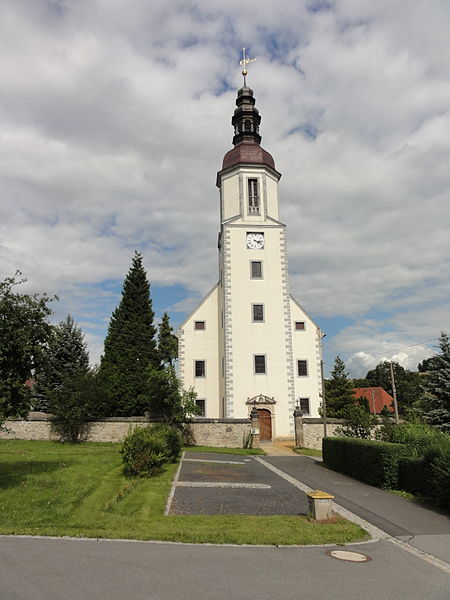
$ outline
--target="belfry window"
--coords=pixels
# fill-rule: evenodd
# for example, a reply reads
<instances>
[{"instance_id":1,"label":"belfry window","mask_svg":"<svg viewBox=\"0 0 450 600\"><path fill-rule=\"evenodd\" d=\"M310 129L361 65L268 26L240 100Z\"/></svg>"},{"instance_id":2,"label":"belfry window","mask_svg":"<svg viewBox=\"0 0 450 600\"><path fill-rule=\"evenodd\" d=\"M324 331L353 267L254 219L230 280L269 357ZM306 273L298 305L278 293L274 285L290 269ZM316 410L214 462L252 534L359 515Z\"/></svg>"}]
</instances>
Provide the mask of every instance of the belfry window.
<instances>
[{"instance_id":1,"label":"belfry window","mask_svg":"<svg viewBox=\"0 0 450 600\"><path fill-rule=\"evenodd\" d=\"M251 123L252 122L248 119L247 118L244 122L244 131L248 132L252 130Z\"/></svg>"},{"instance_id":2,"label":"belfry window","mask_svg":"<svg viewBox=\"0 0 450 600\"><path fill-rule=\"evenodd\" d=\"M260 202L258 184L258 179L252 179L248 179L248 215L260 215Z\"/></svg>"}]
</instances>

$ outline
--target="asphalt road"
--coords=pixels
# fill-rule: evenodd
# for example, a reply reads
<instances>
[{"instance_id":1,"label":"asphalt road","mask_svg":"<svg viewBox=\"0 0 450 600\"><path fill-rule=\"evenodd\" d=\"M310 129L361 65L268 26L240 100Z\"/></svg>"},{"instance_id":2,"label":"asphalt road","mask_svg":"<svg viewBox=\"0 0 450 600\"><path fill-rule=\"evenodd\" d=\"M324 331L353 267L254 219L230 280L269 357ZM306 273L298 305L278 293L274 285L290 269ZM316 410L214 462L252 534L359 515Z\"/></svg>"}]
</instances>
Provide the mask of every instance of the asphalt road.
<instances>
[{"instance_id":1,"label":"asphalt road","mask_svg":"<svg viewBox=\"0 0 450 600\"><path fill-rule=\"evenodd\" d=\"M99 541L6 537L0 537L0 599L5 600L167 600L207 600L297 598L313 598L317 600L394 600L406 598L410 600L449 600L450 576L424 561L385 542L355 545L353 550L367 554L372 560L364 563L349 563L329 557L324 547L304 548L236 547L116 541Z\"/></svg>"}]
</instances>

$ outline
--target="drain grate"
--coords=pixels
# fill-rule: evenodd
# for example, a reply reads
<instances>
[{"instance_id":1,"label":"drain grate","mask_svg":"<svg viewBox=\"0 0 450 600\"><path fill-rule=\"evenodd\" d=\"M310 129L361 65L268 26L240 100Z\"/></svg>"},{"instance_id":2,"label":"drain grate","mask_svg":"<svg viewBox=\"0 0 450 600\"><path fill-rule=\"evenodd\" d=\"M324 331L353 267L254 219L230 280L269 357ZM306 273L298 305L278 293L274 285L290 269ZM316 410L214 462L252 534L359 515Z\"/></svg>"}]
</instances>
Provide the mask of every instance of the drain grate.
<instances>
[{"instance_id":1,"label":"drain grate","mask_svg":"<svg viewBox=\"0 0 450 600\"><path fill-rule=\"evenodd\" d=\"M371 560L371 558L364 554L356 552L341 550L331 550L327 551L327 555L337 559L342 560L349 562L354 562L358 563L367 562Z\"/></svg>"}]
</instances>

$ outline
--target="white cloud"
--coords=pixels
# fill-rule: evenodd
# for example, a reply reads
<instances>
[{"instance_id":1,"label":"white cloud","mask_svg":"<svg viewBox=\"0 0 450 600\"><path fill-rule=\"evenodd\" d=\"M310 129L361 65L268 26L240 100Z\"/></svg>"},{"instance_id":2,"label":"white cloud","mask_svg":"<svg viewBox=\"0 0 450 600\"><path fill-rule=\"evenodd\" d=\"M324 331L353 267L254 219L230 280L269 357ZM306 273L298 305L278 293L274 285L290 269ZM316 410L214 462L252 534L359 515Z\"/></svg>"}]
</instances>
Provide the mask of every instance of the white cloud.
<instances>
[{"instance_id":1,"label":"white cloud","mask_svg":"<svg viewBox=\"0 0 450 600\"><path fill-rule=\"evenodd\" d=\"M1 201L0 206L0 272L5 276L20 268L29 279L29 288L61 294L59 313L73 311L86 323L107 322L118 293L99 294L98 282L123 278L135 248L142 250L153 285L184 285L188 298L172 303L176 310L189 310L192 299L206 293L217 279L216 240L219 216L215 174L231 144L235 89L241 84L237 52L244 44L257 59L249 76L262 117L263 145L272 153L283 176L280 185L281 218L288 224L291 289L320 324L320 318L355 318L355 325L327 338L328 352L341 353L356 370L400 347L437 336L441 329L448 329L450 243L448 234L450 174L448 168L450 123L447 48L450 17L446 0L434 2L432 11L425 3L355 0L327 3L284 1L282 11L276 3L250 0L237 8L224 0L176 3L135 1L131 5L115 0L56 1L3 3L0 9L0 154ZM99 349L101 334L90 331L89 345ZM412 364L421 352L406 350L405 364Z\"/></svg>"}]
</instances>

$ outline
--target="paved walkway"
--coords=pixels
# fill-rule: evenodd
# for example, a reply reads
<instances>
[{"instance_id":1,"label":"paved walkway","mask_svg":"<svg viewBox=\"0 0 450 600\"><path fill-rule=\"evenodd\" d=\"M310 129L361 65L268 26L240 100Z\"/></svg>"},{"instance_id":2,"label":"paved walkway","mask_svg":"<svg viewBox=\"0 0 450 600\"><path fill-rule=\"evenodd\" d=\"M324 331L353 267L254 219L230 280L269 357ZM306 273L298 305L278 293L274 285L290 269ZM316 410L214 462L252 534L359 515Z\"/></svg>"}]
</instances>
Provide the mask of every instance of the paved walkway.
<instances>
[{"instance_id":1,"label":"paved walkway","mask_svg":"<svg viewBox=\"0 0 450 600\"><path fill-rule=\"evenodd\" d=\"M287 441L288 442L283 442L261 443L260 445L261 449L265 451L268 456L297 456L293 449L295 443Z\"/></svg>"},{"instance_id":2,"label":"paved walkway","mask_svg":"<svg viewBox=\"0 0 450 600\"><path fill-rule=\"evenodd\" d=\"M450 563L450 520L449 516L404 499L390 492L373 487L328 469L320 462L304 456L288 457L267 456L262 459L288 475L314 489L320 489L334 495L336 503L369 522L388 534L406 542L410 545Z\"/></svg>"}]
</instances>

